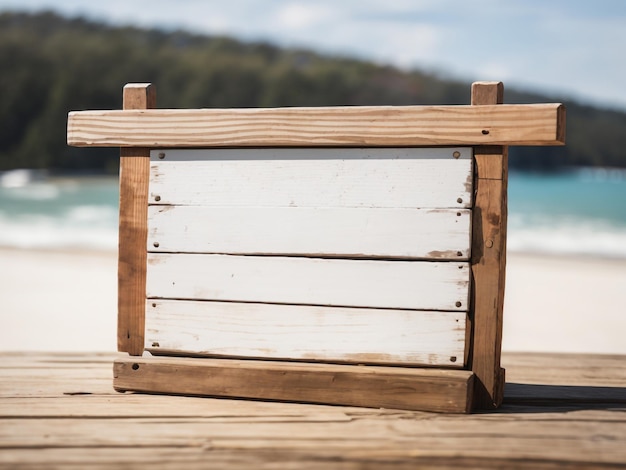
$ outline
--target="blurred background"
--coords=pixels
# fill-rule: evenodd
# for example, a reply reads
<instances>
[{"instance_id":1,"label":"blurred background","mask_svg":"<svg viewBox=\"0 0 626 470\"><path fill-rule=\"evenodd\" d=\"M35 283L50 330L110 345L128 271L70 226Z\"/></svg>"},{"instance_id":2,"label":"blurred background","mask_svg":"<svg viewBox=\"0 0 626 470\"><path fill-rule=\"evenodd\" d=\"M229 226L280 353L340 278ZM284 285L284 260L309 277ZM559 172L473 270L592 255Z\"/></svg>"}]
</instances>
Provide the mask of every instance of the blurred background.
<instances>
[{"instance_id":1,"label":"blurred background","mask_svg":"<svg viewBox=\"0 0 626 470\"><path fill-rule=\"evenodd\" d=\"M159 108L358 105L468 104L472 80L503 80L506 103L562 102L567 105L567 146L511 148L509 192L509 258L504 343L506 350L626 353L626 343L619 337L626 329L626 117L626 4L621 0L578 1L418 0L269 1L121 0L94 2L74 0L0 0L0 350L115 350L118 151L114 149L82 149L66 147L66 114L72 110L121 108L122 88L128 82L154 82Z\"/></svg>"}]
</instances>

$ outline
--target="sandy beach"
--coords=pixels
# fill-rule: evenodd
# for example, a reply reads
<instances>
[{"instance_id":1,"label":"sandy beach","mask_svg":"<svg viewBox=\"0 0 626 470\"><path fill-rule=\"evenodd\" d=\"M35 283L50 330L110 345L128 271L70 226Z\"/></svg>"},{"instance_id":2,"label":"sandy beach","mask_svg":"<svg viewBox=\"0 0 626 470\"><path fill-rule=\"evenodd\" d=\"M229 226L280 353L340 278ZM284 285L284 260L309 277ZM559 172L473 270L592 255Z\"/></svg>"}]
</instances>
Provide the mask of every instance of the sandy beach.
<instances>
[{"instance_id":1,"label":"sandy beach","mask_svg":"<svg viewBox=\"0 0 626 470\"><path fill-rule=\"evenodd\" d=\"M115 252L84 251L57 251L0 249L0 350L77 351L116 351L117 265L117 256Z\"/></svg>"},{"instance_id":2,"label":"sandy beach","mask_svg":"<svg viewBox=\"0 0 626 470\"><path fill-rule=\"evenodd\" d=\"M0 249L0 350L93 351L114 351L116 347L116 253L92 251L41 251ZM626 343L623 339L626 323L624 300L626 296L626 260L540 256L512 253L508 258L503 341L503 350L510 351L577 352L626 354Z\"/></svg>"}]
</instances>

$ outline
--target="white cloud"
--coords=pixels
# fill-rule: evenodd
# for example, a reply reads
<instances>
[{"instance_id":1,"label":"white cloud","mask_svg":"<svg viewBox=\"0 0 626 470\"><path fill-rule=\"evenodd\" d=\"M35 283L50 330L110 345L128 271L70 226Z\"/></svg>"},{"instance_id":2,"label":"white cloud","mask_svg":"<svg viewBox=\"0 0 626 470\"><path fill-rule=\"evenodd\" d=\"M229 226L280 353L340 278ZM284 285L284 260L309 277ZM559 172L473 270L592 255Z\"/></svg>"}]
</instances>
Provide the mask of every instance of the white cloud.
<instances>
[{"instance_id":1,"label":"white cloud","mask_svg":"<svg viewBox=\"0 0 626 470\"><path fill-rule=\"evenodd\" d=\"M325 6L313 3L302 2L285 4L281 9L279 9L276 16L279 27L285 28L288 30L300 30L303 28L318 28L323 27L325 23L332 19L333 10Z\"/></svg>"}]
</instances>

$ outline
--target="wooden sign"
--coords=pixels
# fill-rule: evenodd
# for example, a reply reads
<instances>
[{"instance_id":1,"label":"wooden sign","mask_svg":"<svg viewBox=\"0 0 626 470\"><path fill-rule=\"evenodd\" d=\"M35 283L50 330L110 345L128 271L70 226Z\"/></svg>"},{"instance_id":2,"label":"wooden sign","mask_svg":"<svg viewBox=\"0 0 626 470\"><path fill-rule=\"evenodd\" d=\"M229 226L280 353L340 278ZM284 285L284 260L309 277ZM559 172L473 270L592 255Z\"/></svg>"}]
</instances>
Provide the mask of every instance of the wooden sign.
<instances>
[{"instance_id":1,"label":"wooden sign","mask_svg":"<svg viewBox=\"0 0 626 470\"><path fill-rule=\"evenodd\" d=\"M562 105L502 105L502 84L477 82L472 86L472 106L308 108L237 110L154 110L154 89L148 85L127 86L123 111L90 111L69 113L68 142L77 146L122 146L118 336L119 349L132 355L116 362L114 385L118 390L236 397L455 412L499 406L505 378L499 365L506 252L506 145L563 145L565 112ZM155 357L139 357L146 350Z\"/></svg>"}]
</instances>

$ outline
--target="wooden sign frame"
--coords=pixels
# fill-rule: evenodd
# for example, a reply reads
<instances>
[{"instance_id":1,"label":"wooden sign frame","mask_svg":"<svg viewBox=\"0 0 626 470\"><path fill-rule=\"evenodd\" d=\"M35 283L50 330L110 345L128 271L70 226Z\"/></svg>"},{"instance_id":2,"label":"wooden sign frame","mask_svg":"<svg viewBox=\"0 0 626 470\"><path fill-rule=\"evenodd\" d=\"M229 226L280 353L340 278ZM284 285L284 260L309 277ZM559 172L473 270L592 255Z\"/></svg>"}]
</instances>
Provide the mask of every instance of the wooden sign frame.
<instances>
[{"instance_id":1,"label":"wooden sign frame","mask_svg":"<svg viewBox=\"0 0 626 470\"><path fill-rule=\"evenodd\" d=\"M121 146L118 296L118 349L132 357L115 362L114 387L119 390L198 395L210 395L453 412L499 407L503 397L504 375L500 360L506 257L507 185L507 145L563 145L565 140L565 110L562 104L504 105L502 82L477 82L472 85L471 106L439 106L173 110L156 110L156 92L151 84L128 84L124 89L123 111L73 111L68 118L68 144L75 146ZM141 357L145 348L145 326L150 154L151 149L231 147L431 147L436 146L472 146L474 166L472 221L470 311L467 330L464 369L396 367L219 358Z\"/></svg>"}]
</instances>

